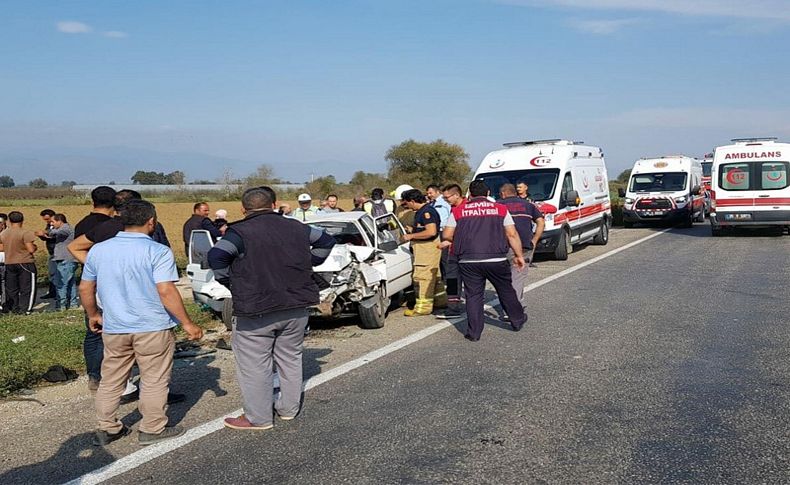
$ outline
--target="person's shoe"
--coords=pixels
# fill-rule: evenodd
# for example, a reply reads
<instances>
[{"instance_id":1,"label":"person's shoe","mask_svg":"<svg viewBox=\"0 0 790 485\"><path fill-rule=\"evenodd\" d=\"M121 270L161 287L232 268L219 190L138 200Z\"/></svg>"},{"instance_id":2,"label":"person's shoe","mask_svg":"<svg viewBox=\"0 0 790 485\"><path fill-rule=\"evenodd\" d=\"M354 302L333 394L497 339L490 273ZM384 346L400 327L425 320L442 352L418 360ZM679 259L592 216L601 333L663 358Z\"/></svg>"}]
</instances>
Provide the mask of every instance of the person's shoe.
<instances>
[{"instance_id":1,"label":"person's shoe","mask_svg":"<svg viewBox=\"0 0 790 485\"><path fill-rule=\"evenodd\" d=\"M479 337L475 338L468 334L466 334L465 333L464 338L472 342L476 342L480 340L480 338Z\"/></svg>"},{"instance_id":2,"label":"person's shoe","mask_svg":"<svg viewBox=\"0 0 790 485\"><path fill-rule=\"evenodd\" d=\"M237 417L230 417L224 419L224 426L232 429L241 430L246 430L259 431L272 429L275 426L271 423L264 425L254 425L248 420L244 414Z\"/></svg>"},{"instance_id":3,"label":"person's shoe","mask_svg":"<svg viewBox=\"0 0 790 485\"><path fill-rule=\"evenodd\" d=\"M137 401L139 398L139 389L130 393L122 395L120 399L120 404L123 405L131 403Z\"/></svg>"},{"instance_id":4,"label":"person's shoe","mask_svg":"<svg viewBox=\"0 0 790 485\"><path fill-rule=\"evenodd\" d=\"M535 263L531 262L530 262L528 266L531 268L536 268L538 267Z\"/></svg>"},{"instance_id":5,"label":"person's shoe","mask_svg":"<svg viewBox=\"0 0 790 485\"><path fill-rule=\"evenodd\" d=\"M97 391L99 387L100 381L101 380L91 377L89 377L88 382L88 387L89 391Z\"/></svg>"},{"instance_id":6,"label":"person's shoe","mask_svg":"<svg viewBox=\"0 0 790 485\"><path fill-rule=\"evenodd\" d=\"M52 293L47 293L41 296L40 295L40 299L52 299L56 298L56 295Z\"/></svg>"},{"instance_id":7,"label":"person's shoe","mask_svg":"<svg viewBox=\"0 0 790 485\"><path fill-rule=\"evenodd\" d=\"M159 434L140 432L138 434L138 443L143 446L154 444L183 435L186 431L186 429L180 426L175 426L171 427L165 427L162 432L158 433Z\"/></svg>"},{"instance_id":8,"label":"person's shoe","mask_svg":"<svg viewBox=\"0 0 790 485\"><path fill-rule=\"evenodd\" d=\"M506 314L502 314L500 318L503 321L508 322L510 321L510 317Z\"/></svg>"},{"instance_id":9,"label":"person's shoe","mask_svg":"<svg viewBox=\"0 0 790 485\"><path fill-rule=\"evenodd\" d=\"M128 435L131 431L128 427L124 426L119 432L113 434L106 431L98 430L95 433L93 440L93 446L105 446L123 437Z\"/></svg>"},{"instance_id":10,"label":"person's shoe","mask_svg":"<svg viewBox=\"0 0 790 485\"><path fill-rule=\"evenodd\" d=\"M514 332L518 332L523 328L523 324L518 326L512 325L511 324L511 328Z\"/></svg>"},{"instance_id":11,"label":"person's shoe","mask_svg":"<svg viewBox=\"0 0 790 485\"><path fill-rule=\"evenodd\" d=\"M411 309L408 309L404 310L404 316L409 317L424 316L428 316L432 314L430 313L423 313L416 311L418 310Z\"/></svg>"}]
</instances>

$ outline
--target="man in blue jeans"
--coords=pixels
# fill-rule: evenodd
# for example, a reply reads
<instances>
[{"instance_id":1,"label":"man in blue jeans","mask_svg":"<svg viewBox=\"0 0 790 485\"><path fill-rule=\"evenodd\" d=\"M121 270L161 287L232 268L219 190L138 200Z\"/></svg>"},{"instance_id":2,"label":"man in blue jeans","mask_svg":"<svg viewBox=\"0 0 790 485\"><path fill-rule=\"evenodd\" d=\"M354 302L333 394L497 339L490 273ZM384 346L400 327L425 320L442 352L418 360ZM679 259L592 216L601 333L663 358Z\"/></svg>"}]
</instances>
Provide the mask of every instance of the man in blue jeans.
<instances>
[{"instance_id":1,"label":"man in blue jeans","mask_svg":"<svg viewBox=\"0 0 790 485\"><path fill-rule=\"evenodd\" d=\"M93 205L92 211L85 217L77 223L74 229L74 238L78 238L102 223L111 219L114 213L114 202L116 191L109 186L98 186L90 193ZM88 326L88 317L85 313L86 334L83 344L83 351L86 364L86 370L89 378L88 385L91 391L97 391L101 377L101 366L104 349L101 334L93 333Z\"/></svg>"},{"instance_id":2,"label":"man in blue jeans","mask_svg":"<svg viewBox=\"0 0 790 485\"><path fill-rule=\"evenodd\" d=\"M56 294L55 305L55 310L64 310L77 307L78 301L76 278L77 262L67 249L68 244L73 240L74 232L72 228L68 223L65 214L55 214L52 218L52 228L48 235L55 241L55 245L52 259L56 264L54 275L54 282Z\"/></svg>"}]
</instances>

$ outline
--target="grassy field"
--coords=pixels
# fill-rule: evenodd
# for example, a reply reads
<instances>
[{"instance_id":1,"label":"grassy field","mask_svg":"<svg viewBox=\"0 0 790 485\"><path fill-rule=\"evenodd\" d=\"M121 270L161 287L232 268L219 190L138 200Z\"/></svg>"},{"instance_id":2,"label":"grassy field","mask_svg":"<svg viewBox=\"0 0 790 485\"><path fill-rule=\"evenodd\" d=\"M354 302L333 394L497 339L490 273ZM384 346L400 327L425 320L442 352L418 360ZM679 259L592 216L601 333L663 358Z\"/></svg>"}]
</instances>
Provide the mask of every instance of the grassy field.
<instances>
[{"instance_id":1,"label":"grassy field","mask_svg":"<svg viewBox=\"0 0 790 485\"><path fill-rule=\"evenodd\" d=\"M82 343L85 332L83 311L78 310L70 310L62 312L38 313L30 315L0 315L0 397L36 384L50 366L58 364L84 375L85 366L82 349ZM214 319L212 314L201 310L197 304L186 302L186 308L194 322L205 329L222 327L222 323ZM179 328L179 338L184 337ZM15 344L14 339L20 340Z\"/></svg>"},{"instance_id":2,"label":"grassy field","mask_svg":"<svg viewBox=\"0 0 790 485\"><path fill-rule=\"evenodd\" d=\"M184 223L192 214L193 203L156 202L158 219L165 228L178 264L179 268L183 270L187 263L182 236L182 227ZM0 212L7 213L13 210L20 210L25 216L25 227L34 230L43 229L43 224L39 215L41 210L49 208L56 212L65 214L70 224L74 225L91 211L90 205L60 205L57 200L43 201L36 200L37 205L30 205L30 199L0 206ZM228 220L233 221L242 218L240 202L224 202L208 201L210 207L212 220L215 210L224 209L228 211ZM44 242L39 242L38 247L37 262L40 275L46 274L46 262L47 256ZM352 200L339 200L339 206L347 210L353 207ZM286 201L293 208L297 207L296 201Z\"/></svg>"}]
</instances>

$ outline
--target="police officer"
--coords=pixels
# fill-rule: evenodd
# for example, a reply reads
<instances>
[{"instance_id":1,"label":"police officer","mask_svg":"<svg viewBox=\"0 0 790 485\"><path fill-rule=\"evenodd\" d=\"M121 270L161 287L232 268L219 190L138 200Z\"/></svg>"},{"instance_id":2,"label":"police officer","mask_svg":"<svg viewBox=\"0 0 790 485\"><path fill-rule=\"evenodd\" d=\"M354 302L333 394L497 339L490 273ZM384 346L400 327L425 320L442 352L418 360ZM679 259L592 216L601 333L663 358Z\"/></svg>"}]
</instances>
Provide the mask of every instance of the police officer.
<instances>
[{"instance_id":1,"label":"police officer","mask_svg":"<svg viewBox=\"0 0 790 485\"><path fill-rule=\"evenodd\" d=\"M529 264L531 258L529 258L542 235L545 224L543 215L535 204L524 198L518 197L516 193L516 187L509 183L500 186L500 203L506 206L514 220L516 228L522 243L522 250ZM517 296L523 305L523 292L526 282L528 271L528 267L521 271L517 270L515 266L511 266L511 275L513 286ZM510 250L508 258L512 261L514 254ZM533 235L533 221L536 227Z\"/></svg>"},{"instance_id":2,"label":"police officer","mask_svg":"<svg viewBox=\"0 0 790 485\"><path fill-rule=\"evenodd\" d=\"M260 430L273 428L273 408L282 420L293 419L299 413L302 388L302 356L304 333L308 318L308 307L319 304L319 290L312 277L312 267L322 263L329 255L336 241L323 231L282 215L276 208L276 194L270 187L255 187L245 191L242 197L243 220L229 224L223 238L208 252L208 260L218 282L229 288L232 294L235 323L232 339L232 346L236 358L237 376L243 399L244 415L224 419L226 427L242 430ZM279 370L281 397L273 403L273 366Z\"/></svg>"},{"instance_id":3,"label":"police officer","mask_svg":"<svg viewBox=\"0 0 790 485\"><path fill-rule=\"evenodd\" d=\"M442 245L452 242L454 252L458 255L460 271L465 288L467 318L468 326L465 338L471 341L479 340L483 330L484 296L486 281L492 283L504 310L511 320L511 326L514 331L519 331L523 326L527 318L512 286L510 266L507 256L509 246L514 253L513 264L520 270L524 270L525 262L521 242L512 217L504 205L493 202L487 198L491 191L483 180L475 180L469 186L470 199L464 204L453 208L443 235L445 240Z\"/></svg>"},{"instance_id":4,"label":"police officer","mask_svg":"<svg viewBox=\"0 0 790 485\"><path fill-rule=\"evenodd\" d=\"M430 315L433 311L436 286L439 275L439 267L441 255L441 251L437 245L440 219L438 213L427 201L426 197L417 189L406 190L402 195L402 201L409 209L414 211L414 225L411 233L404 235L404 241L410 241L414 257L414 265L413 278L416 294L416 303L413 309L404 310L404 316ZM446 306L446 302L437 302L440 306Z\"/></svg>"}]
</instances>

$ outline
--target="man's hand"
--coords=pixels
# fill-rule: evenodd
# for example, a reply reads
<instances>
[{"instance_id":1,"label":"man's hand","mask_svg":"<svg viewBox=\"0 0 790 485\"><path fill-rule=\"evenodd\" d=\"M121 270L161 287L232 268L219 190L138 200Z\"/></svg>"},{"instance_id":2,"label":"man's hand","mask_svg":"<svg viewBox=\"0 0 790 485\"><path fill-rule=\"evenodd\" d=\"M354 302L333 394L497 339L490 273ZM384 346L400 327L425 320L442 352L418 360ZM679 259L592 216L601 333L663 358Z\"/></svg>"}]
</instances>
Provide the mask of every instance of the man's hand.
<instances>
[{"instance_id":1,"label":"man's hand","mask_svg":"<svg viewBox=\"0 0 790 485\"><path fill-rule=\"evenodd\" d=\"M518 271L522 271L526 266L526 263L524 258L523 255L519 255L514 257L513 264L518 270Z\"/></svg>"},{"instance_id":2,"label":"man's hand","mask_svg":"<svg viewBox=\"0 0 790 485\"><path fill-rule=\"evenodd\" d=\"M228 225L226 224L219 228L220 233L224 236L228 228Z\"/></svg>"},{"instance_id":3,"label":"man's hand","mask_svg":"<svg viewBox=\"0 0 790 485\"><path fill-rule=\"evenodd\" d=\"M92 333L98 334L102 333L103 322L103 318L101 314L97 314L93 316L89 316L88 325Z\"/></svg>"},{"instance_id":4,"label":"man's hand","mask_svg":"<svg viewBox=\"0 0 790 485\"><path fill-rule=\"evenodd\" d=\"M190 321L186 321L181 324L182 328L187 334L187 338L192 341L199 340L203 337L203 330L197 325Z\"/></svg>"},{"instance_id":5,"label":"man's hand","mask_svg":"<svg viewBox=\"0 0 790 485\"><path fill-rule=\"evenodd\" d=\"M438 245L437 243L437 248L442 249L449 248L451 245L452 247L452 242L448 241L441 241Z\"/></svg>"}]
</instances>

